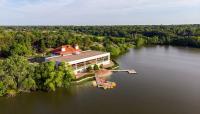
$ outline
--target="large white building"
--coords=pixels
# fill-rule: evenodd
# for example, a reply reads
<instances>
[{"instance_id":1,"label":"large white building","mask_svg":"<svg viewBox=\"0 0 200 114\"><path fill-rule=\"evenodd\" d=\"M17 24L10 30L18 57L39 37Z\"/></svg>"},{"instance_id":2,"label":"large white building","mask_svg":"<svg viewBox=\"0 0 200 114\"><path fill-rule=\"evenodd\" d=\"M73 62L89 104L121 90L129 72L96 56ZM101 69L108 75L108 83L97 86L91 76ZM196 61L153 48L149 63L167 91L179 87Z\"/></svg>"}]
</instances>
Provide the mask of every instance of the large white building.
<instances>
[{"instance_id":1,"label":"large white building","mask_svg":"<svg viewBox=\"0 0 200 114\"><path fill-rule=\"evenodd\" d=\"M81 51L76 44L74 47L67 45L66 46L62 46L53 50L52 52L53 56L51 57L46 58L46 61L54 61L58 63L62 62L66 62L73 67L74 71L75 74L82 73L80 72L85 72L88 67L96 64L100 66L101 65L105 66L110 64L110 53L106 52L96 51L89 50L85 51Z\"/></svg>"}]
</instances>

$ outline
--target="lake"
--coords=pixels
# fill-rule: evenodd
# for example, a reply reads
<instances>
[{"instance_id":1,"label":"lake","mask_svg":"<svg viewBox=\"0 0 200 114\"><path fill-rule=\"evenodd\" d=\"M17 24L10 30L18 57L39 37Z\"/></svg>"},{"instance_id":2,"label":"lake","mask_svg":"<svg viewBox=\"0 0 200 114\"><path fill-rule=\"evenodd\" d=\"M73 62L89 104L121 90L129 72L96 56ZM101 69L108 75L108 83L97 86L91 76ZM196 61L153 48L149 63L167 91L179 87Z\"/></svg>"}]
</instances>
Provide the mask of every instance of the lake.
<instances>
[{"instance_id":1,"label":"lake","mask_svg":"<svg viewBox=\"0 0 200 114\"><path fill-rule=\"evenodd\" d=\"M108 79L117 83L117 87L111 90L104 90L91 86L91 81L82 85L72 87L68 89L59 89L55 92L46 93L44 92L36 92L29 94L22 94L12 98L0 97L0 114L200 114L200 49L165 46L156 46L152 47L146 47L138 49L132 49L127 53L119 57L117 60L120 65L120 69L134 69L139 73L135 75L124 72L116 72Z\"/></svg>"}]
</instances>

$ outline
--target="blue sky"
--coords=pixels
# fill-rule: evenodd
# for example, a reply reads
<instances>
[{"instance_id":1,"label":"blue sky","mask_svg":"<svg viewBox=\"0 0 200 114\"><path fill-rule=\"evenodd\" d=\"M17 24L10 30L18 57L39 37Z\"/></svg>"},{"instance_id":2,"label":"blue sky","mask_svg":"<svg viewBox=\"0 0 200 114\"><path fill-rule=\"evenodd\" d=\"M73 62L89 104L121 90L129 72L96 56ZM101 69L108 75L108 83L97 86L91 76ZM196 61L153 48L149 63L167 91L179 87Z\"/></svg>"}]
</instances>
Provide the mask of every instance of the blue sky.
<instances>
[{"instance_id":1,"label":"blue sky","mask_svg":"<svg viewBox=\"0 0 200 114\"><path fill-rule=\"evenodd\" d=\"M0 25L125 25L129 24L133 25L156 24L200 24L200 0L0 0Z\"/></svg>"}]
</instances>

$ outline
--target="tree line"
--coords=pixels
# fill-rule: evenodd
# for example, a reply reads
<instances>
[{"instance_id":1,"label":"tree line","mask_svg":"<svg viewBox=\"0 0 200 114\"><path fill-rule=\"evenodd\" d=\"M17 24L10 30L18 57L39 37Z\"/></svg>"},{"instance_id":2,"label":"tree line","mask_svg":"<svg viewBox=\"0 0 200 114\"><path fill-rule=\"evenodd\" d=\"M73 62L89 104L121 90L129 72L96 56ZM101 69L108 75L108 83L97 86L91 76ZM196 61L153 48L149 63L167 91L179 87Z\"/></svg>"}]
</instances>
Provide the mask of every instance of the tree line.
<instances>
[{"instance_id":1,"label":"tree line","mask_svg":"<svg viewBox=\"0 0 200 114\"><path fill-rule=\"evenodd\" d=\"M136 26L4 26L0 27L0 57L6 57L11 56L16 54L18 55L25 56L34 55L40 53L48 52L48 48L54 48L64 44L79 44L81 48L85 50L88 49L92 49L108 51L118 50L110 53L115 56L126 51L130 44L135 45L158 45L156 44L163 45L173 45L195 47L200 48L200 25L151 25L153 26L145 25Z\"/></svg>"},{"instance_id":2,"label":"tree line","mask_svg":"<svg viewBox=\"0 0 200 114\"><path fill-rule=\"evenodd\" d=\"M200 41L200 25L151 25L153 26L147 25L143 25L139 26L79 26L72 27L70 28L76 31L87 34L91 34L97 36L105 36L120 37L124 37L128 40L132 41L136 44L139 38L139 41L144 40L144 44L149 44L170 45L187 46L191 47L195 47L199 48L200 46L199 39Z\"/></svg>"}]
</instances>

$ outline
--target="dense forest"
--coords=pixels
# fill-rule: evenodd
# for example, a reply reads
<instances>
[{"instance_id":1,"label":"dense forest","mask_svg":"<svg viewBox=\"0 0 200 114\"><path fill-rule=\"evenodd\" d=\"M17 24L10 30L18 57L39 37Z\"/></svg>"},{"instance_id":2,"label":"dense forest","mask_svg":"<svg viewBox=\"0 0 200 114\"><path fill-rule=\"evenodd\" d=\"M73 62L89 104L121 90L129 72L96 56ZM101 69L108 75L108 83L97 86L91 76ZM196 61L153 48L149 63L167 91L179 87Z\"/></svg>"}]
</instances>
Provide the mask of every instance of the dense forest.
<instances>
[{"instance_id":1,"label":"dense forest","mask_svg":"<svg viewBox=\"0 0 200 114\"><path fill-rule=\"evenodd\" d=\"M38 55L38 53L48 53L48 49L57 47L64 44L79 44L83 50L90 49L109 51L111 51L112 55L115 56L119 55L121 50L122 52L126 51L129 46L134 45L138 46L141 45L157 45L155 44L164 45L173 45L195 47L200 48L200 25L158 25L156 26L20 26L10 26L0 27L0 57L6 57L14 55L27 56L34 55Z\"/></svg>"},{"instance_id":2,"label":"dense forest","mask_svg":"<svg viewBox=\"0 0 200 114\"><path fill-rule=\"evenodd\" d=\"M117 37L123 37L127 39L125 40L133 41L136 45L139 38L140 43L143 42L143 44L150 44L169 45L173 45L184 46L195 47L199 48L200 46L200 25L159 25L149 26L145 25L147 26L89 26L85 27L85 26L80 27L80 26L71 27L71 30L87 34L91 34L97 36Z\"/></svg>"},{"instance_id":3,"label":"dense forest","mask_svg":"<svg viewBox=\"0 0 200 114\"><path fill-rule=\"evenodd\" d=\"M0 96L7 95L11 96L19 92L28 92L37 90L54 91L58 87L69 87L71 81L74 77L71 67L63 63L57 66L56 66L54 62L40 63L32 63L27 60L31 58L43 57L48 56L51 49L62 45L69 44L78 44L82 50L86 50L90 49L95 50L106 51L111 52L111 56L115 57L127 51L132 46L138 47L146 45L167 45L186 46L191 47L200 48L200 25L162 25L152 26L143 25L139 26L1 26L0 29L0 90Z\"/></svg>"},{"instance_id":4,"label":"dense forest","mask_svg":"<svg viewBox=\"0 0 200 114\"><path fill-rule=\"evenodd\" d=\"M24 56L28 57L33 56L41 56L41 54L46 55L51 48L53 48L66 44L71 44L69 45L77 44L84 50L91 49L98 50L107 51L111 52L113 56L116 56L123 52L127 51L127 50L132 44L128 39L121 37L123 38L98 36L85 34L81 32L76 32L72 29L63 27L10 27L4 27L0 29L0 56L5 58L14 55Z\"/></svg>"}]
</instances>

